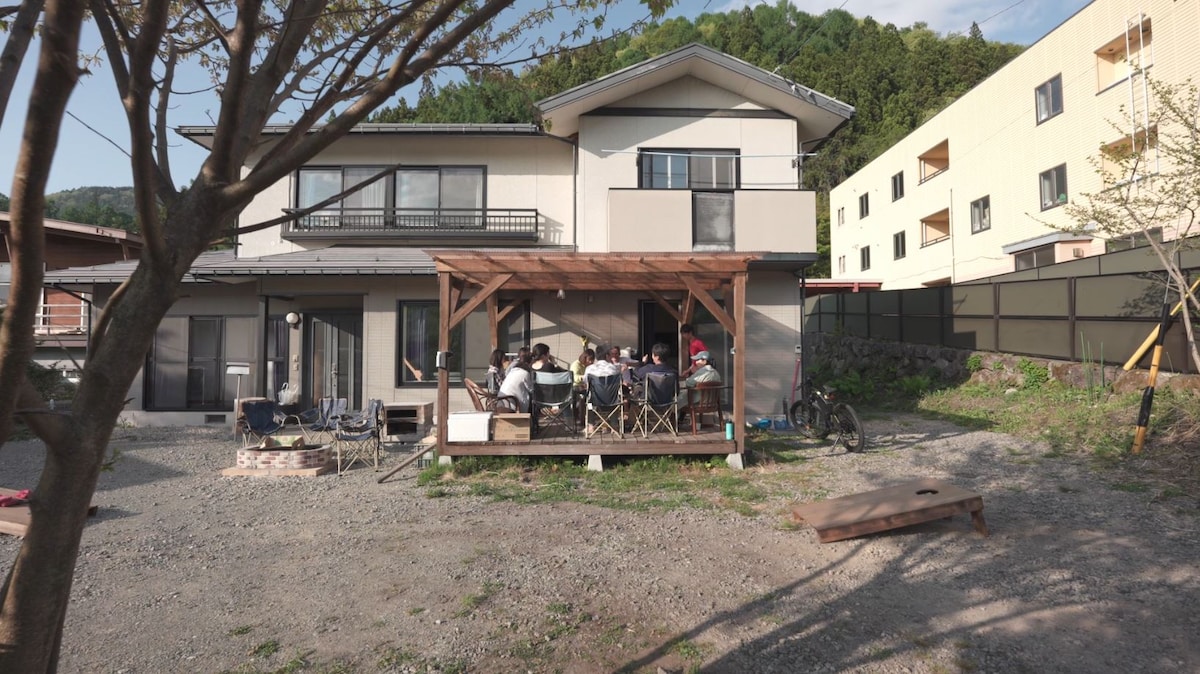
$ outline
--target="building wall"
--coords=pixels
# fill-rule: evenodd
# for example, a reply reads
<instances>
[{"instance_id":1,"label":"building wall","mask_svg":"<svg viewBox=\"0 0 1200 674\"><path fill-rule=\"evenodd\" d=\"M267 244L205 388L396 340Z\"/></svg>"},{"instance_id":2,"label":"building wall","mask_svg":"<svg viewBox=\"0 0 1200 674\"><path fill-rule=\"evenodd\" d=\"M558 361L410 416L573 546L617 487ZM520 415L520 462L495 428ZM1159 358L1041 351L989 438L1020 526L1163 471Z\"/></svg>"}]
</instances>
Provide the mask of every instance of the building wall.
<instances>
[{"instance_id":1,"label":"building wall","mask_svg":"<svg viewBox=\"0 0 1200 674\"><path fill-rule=\"evenodd\" d=\"M569 245L574 242L573 207L573 149L563 141L542 137L418 136L395 134L349 135L308 163L314 166L389 166L400 162L416 166L483 165L487 166L486 185L486 207L494 209L537 209L541 217L539 244ZM280 217L284 208L294 207L296 185L294 172L262 192L242 213L238 223L247 225ZM258 257L330 245L328 241L289 242L283 239L281 226L239 236L238 257Z\"/></svg>"},{"instance_id":2,"label":"building wall","mask_svg":"<svg viewBox=\"0 0 1200 674\"><path fill-rule=\"evenodd\" d=\"M1144 105L1140 79L1098 82L1098 50L1125 33L1127 21L1135 25L1140 12L1151 20L1149 78L1176 83L1200 70L1200 43L1196 40L1200 11L1198 0L1095 0L1011 62L833 190L830 198L833 278L880 278L885 290L964 281L1015 270L1014 258L1000 249L1074 224L1061 206L1042 210L1038 174L1065 163L1069 200L1080 203L1083 194L1103 187L1089 158L1098 157L1098 148L1122 137L1111 125L1122 121L1121 105ZM1063 113L1037 123L1035 88L1061 74ZM946 140L949 144L949 169L919 184L919 156ZM948 208L951 237L923 247L921 219ZM985 195L990 198L991 228L972 235L970 204ZM1073 255L1078 247L1088 256L1104 252L1103 240L1057 247L1056 255ZM903 171L905 192L902 199L892 201L891 177ZM906 257L894 260L893 235L905 231ZM870 270L860 269L861 248L870 247ZM870 213L859 218L859 197L868 194ZM844 272L838 263L844 257Z\"/></svg>"}]
</instances>

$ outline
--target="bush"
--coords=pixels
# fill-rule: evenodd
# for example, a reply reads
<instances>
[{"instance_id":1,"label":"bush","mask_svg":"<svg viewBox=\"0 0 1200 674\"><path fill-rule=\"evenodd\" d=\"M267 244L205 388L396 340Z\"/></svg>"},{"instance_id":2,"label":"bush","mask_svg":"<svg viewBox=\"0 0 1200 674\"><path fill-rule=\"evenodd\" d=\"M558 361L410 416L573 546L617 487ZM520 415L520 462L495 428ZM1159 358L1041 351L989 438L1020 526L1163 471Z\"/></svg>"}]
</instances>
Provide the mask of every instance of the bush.
<instances>
[{"instance_id":1,"label":"bush","mask_svg":"<svg viewBox=\"0 0 1200 674\"><path fill-rule=\"evenodd\" d=\"M1049 369L1045 364L1040 365L1027 358L1021 358L1018 362L1018 368L1021 372L1023 376L1022 388L1039 388L1049 380Z\"/></svg>"},{"instance_id":2,"label":"bush","mask_svg":"<svg viewBox=\"0 0 1200 674\"><path fill-rule=\"evenodd\" d=\"M983 367L983 359L982 355L977 353L969 356L966 360L965 365L967 370L972 373L980 371Z\"/></svg>"}]
</instances>

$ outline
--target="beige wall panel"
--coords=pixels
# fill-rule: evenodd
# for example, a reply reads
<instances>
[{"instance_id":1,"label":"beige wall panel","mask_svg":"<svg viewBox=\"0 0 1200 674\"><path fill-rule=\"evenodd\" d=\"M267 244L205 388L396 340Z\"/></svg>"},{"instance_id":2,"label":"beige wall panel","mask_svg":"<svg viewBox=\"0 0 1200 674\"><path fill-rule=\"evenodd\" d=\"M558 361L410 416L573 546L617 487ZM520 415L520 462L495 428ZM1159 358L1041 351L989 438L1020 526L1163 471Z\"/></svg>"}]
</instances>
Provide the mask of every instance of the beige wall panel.
<instances>
[{"instance_id":1,"label":"beige wall panel","mask_svg":"<svg viewBox=\"0 0 1200 674\"><path fill-rule=\"evenodd\" d=\"M495 209L537 209L542 217L541 243L569 245L573 242L573 191L574 178L572 149L568 144L549 138L526 137L504 138L469 136L410 137L381 134L377 136L349 136L312 160L308 165L377 165L383 167L402 162L409 165L487 165L486 206ZM240 224L251 224L279 217L283 208L293 207L294 174L279 181L257 197L241 214ZM255 257L325 246L328 242L292 243L281 239L280 227L240 236L239 257Z\"/></svg>"},{"instance_id":2,"label":"beige wall panel","mask_svg":"<svg viewBox=\"0 0 1200 674\"><path fill-rule=\"evenodd\" d=\"M789 273L774 273L756 272L751 274L747 284L746 333L746 417L750 422L760 416L782 414L781 400L786 397L790 399L795 360L795 345L800 344L800 311L798 281Z\"/></svg>"},{"instance_id":3,"label":"beige wall panel","mask_svg":"<svg viewBox=\"0 0 1200 674\"><path fill-rule=\"evenodd\" d=\"M692 214L692 196L689 190L654 190L616 189L609 192L609 208L610 218L607 248L613 252L634 252L645 251L668 252L688 252L692 250L693 233Z\"/></svg>"},{"instance_id":4,"label":"beige wall panel","mask_svg":"<svg viewBox=\"0 0 1200 674\"><path fill-rule=\"evenodd\" d=\"M735 229L735 249L739 251L801 252L816 253L816 227L809 227L804 223L815 223L816 213L816 193L809 191L793 191L764 190L760 191L739 191L735 193L734 209Z\"/></svg>"},{"instance_id":5,"label":"beige wall panel","mask_svg":"<svg viewBox=\"0 0 1200 674\"><path fill-rule=\"evenodd\" d=\"M685 76L652 89L626 98L607 107L685 108L704 109L738 109L761 110L761 106L731 91L716 86L694 77Z\"/></svg>"},{"instance_id":6,"label":"beige wall panel","mask_svg":"<svg viewBox=\"0 0 1200 674\"><path fill-rule=\"evenodd\" d=\"M1126 21L1142 12L1152 20L1153 64L1148 70L1150 77L1174 83L1200 70L1200 49L1195 27L1200 19L1197 0L1173 1L1096 0L1014 60L834 189L831 195L833 260L846 256L846 272L833 271L836 278L881 278L885 289L915 287L946 276L957 282L1013 271L1015 262L1000 248L1057 231L1053 227L1074 225L1064 208L1041 209L1039 173L1066 164L1068 195L1073 202L1102 187L1089 161L1103 144L1118 139L1110 124L1121 120L1119 105L1129 105L1131 92L1139 101L1140 87L1130 87L1128 80L1098 92L1095 51L1125 31ZM946 207L951 211L952 245L919 246L919 218ZM1061 74L1063 95L1063 113L1037 124L1034 89ZM919 185L918 156L943 141L949 141L950 168ZM971 234L970 203L984 196L990 197L990 229ZM891 254L891 236L902 229L908 233L907 257L896 261ZM891 176L904 171L905 197L891 201ZM864 246L872 246L872 267L865 272L858 268L858 251ZM858 197L869 193L870 215L858 218ZM1074 248L1085 245L1073 243L1060 252L1059 261L1070 259ZM1088 255L1103 252L1101 241L1085 247ZM837 210L844 209L844 225L837 225Z\"/></svg>"}]
</instances>

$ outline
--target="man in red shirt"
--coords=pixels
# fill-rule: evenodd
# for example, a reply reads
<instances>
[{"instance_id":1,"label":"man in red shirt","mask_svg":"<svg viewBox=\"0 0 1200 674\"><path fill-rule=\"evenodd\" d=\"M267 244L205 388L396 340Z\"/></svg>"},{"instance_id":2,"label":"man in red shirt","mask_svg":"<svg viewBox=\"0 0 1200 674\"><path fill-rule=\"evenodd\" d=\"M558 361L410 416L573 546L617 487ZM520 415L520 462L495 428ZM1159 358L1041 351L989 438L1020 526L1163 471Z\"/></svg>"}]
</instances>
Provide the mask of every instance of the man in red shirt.
<instances>
[{"instance_id":1,"label":"man in red shirt","mask_svg":"<svg viewBox=\"0 0 1200 674\"><path fill-rule=\"evenodd\" d=\"M703 351L708 351L706 346L695 334L693 326L687 323L683 323L680 328L680 335L687 345L687 350L689 358L689 366L685 371L681 373L681 378L685 378L693 374L697 367L693 358L697 354Z\"/></svg>"}]
</instances>

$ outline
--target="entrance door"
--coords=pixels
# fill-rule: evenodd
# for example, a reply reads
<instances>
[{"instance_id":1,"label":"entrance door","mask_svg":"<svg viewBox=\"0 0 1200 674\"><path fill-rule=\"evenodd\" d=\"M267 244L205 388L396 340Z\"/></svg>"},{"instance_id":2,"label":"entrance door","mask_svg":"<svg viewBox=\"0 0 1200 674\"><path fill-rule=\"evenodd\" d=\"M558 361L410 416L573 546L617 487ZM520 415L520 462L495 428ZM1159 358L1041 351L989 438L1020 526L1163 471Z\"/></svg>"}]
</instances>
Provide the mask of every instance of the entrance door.
<instances>
[{"instance_id":1,"label":"entrance door","mask_svg":"<svg viewBox=\"0 0 1200 674\"><path fill-rule=\"evenodd\" d=\"M639 320L638 333L640 342L639 347L641 353L648 353L654 343L661 342L670 346L673 357L678 357L683 346L678 331L679 325L675 318L656 302L647 300L639 302ZM712 353L716 366L721 372L724 379L729 382L730 370L727 356L729 352L728 335L720 324L704 306L697 304L694 311L693 327L697 335ZM685 361L684 368L690 364ZM679 309L679 302L674 305Z\"/></svg>"},{"instance_id":2,"label":"entrance door","mask_svg":"<svg viewBox=\"0 0 1200 674\"><path fill-rule=\"evenodd\" d=\"M362 409L362 314L312 314L309 326L309 340L311 355L307 388L310 393L310 404L323 397L346 398L351 409Z\"/></svg>"}]
</instances>

